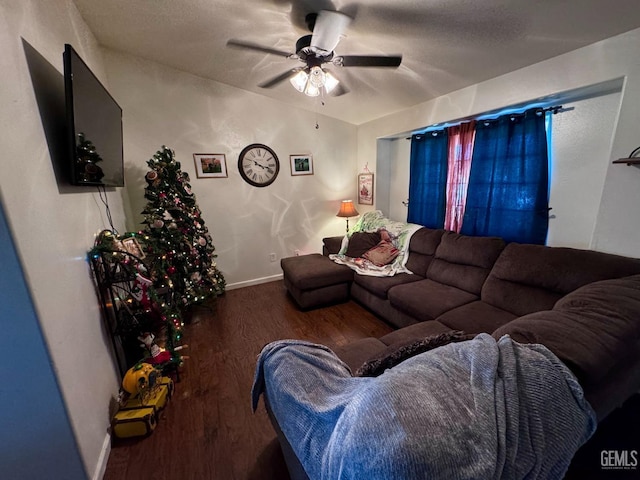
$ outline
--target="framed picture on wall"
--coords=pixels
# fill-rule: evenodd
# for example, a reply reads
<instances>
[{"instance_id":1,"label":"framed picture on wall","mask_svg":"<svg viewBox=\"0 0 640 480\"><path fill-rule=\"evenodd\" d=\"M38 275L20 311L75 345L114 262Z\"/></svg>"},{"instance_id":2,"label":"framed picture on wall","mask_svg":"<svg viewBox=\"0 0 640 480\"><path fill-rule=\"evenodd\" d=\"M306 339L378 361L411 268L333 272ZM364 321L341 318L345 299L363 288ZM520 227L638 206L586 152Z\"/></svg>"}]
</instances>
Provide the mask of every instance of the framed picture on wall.
<instances>
[{"instance_id":1,"label":"framed picture on wall","mask_svg":"<svg viewBox=\"0 0 640 480\"><path fill-rule=\"evenodd\" d=\"M373 184L374 174L372 173L362 173L358 175L358 204L369 205L373 205L374 195L374 182Z\"/></svg>"},{"instance_id":2,"label":"framed picture on wall","mask_svg":"<svg viewBox=\"0 0 640 480\"><path fill-rule=\"evenodd\" d=\"M290 155L291 173L292 176L303 175L313 175L313 160L311 155L305 154L297 154L295 155Z\"/></svg>"},{"instance_id":3,"label":"framed picture on wall","mask_svg":"<svg viewBox=\"0 0 640 480\"><path fill-rule=\"evenodd\" d=\"M196 170L197 178L227 178L227 174L226 159L225 154L193 154Z\"/></svg>"}]
</instances>

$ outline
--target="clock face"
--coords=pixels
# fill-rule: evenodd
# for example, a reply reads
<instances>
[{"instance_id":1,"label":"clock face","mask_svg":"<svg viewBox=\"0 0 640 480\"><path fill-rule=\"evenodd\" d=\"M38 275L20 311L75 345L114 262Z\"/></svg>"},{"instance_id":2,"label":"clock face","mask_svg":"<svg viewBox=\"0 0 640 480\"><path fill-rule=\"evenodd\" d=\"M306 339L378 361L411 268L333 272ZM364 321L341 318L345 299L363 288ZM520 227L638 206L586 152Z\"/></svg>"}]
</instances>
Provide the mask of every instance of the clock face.
<instances>
[{"instance_id":1,"label":"clock face","mask_svg":"<svg viewBox=\"0 0 640 480\"><path fill-rule=\"evenodd\" d=\"M279 172L280 167L278 157L272 149L262 144L251 144L243 149L239 156L238 165L239 172L243 179L250 184L257 187L264 187L270 185L276 178Z\"/></svg>"}]
</instances>

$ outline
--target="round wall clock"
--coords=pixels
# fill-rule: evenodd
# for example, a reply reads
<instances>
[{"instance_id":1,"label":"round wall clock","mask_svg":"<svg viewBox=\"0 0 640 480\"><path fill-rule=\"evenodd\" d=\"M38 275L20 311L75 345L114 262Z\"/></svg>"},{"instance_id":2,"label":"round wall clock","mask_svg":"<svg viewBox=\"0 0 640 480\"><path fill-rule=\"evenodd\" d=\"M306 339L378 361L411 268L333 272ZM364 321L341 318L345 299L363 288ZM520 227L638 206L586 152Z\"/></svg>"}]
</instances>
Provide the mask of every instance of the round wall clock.
<instances>
[{"instance_id":1,"label":"round wall clock","mask_svg":"<svg viewBox=\"0 0 640 480\"><path fill-rule=\"evenodd\" d=\"M258 187L264 187L269 185L274 182L279 172L280 167L278 158L275 152L267 146L262 144L251 144L244 148L240 154L238 162L239 173L244 180L251 185Z\"/></svg>"}]
</instances>

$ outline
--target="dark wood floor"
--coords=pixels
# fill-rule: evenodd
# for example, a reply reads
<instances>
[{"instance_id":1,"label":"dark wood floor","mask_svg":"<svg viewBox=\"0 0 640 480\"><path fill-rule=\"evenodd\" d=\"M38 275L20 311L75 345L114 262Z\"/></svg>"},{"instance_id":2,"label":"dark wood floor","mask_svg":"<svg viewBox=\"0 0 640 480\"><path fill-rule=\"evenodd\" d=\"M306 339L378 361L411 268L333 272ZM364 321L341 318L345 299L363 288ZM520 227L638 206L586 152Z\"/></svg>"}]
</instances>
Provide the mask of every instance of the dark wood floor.
<instances>
[{"instance_id":1,"label":"dark wood floor","mask_svg":"<svg viewBox=\"0 0 640 480\"><path fill-rule=\"evenodd\" d=\"M185 327L189 359L185 361L173 398L162 413L156 429L149 437L141 439L114 440L104 480L145 480L218 479L285 480L289 478L272 428L262 403L256 413L252 413L250 395L256 358L262 347L273 340L288 338L305 339L333 347L367 336L380 337L393 329L354 302L306 312L300 312L286 292L282 281L278 281L231 291L217 299L213 312L202 310L197 311L192 322Z\"/></svg>"}]
</instances>

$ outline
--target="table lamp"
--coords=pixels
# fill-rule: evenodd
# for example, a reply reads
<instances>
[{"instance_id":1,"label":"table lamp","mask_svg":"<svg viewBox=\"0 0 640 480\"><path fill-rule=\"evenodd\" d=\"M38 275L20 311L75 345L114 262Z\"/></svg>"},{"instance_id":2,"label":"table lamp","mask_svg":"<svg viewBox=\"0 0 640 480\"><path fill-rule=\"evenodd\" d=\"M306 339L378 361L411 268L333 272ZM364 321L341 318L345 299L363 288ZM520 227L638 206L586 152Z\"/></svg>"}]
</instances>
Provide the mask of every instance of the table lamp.
<instances>
[{"instance_id":1,"label":"table lamp","mask_svg":"<svg viewBox=\"0 0 640 480\"><path fill-rule=\"evenodd\" d=\"M356 209L354 205L352 200L343 200L340 205L340 209L336 216L346 218L346 230L348 234L349 226L348 221L350 217L354 217L359 215L359 213Z\"/></svg>"}]
</instances>

